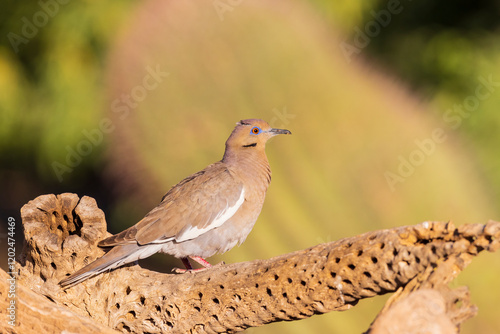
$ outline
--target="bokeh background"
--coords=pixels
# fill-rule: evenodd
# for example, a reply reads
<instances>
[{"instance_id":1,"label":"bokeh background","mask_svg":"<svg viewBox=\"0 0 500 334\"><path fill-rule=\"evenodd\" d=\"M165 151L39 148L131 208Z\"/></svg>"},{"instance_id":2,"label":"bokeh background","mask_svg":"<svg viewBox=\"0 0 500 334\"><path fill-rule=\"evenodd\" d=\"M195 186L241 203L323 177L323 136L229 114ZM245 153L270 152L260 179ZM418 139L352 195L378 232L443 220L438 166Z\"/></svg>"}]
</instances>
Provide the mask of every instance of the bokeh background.
<instances>
[{"instance_id":1,"label":"bokeh background","mask_svg":"<svg viewBox=\"0 0 500 334\"><path fill-rule=\"evenodd\" d=\"M58 1L24 2L5 0L0 11L0 229L1 265L6 265L6 218L16 218L17 251L21 249L20 207L41 194L69 192L94 197L106 215L110 231L115 233L139 221L174 183L222 157L225 140L238 120L257 117L293 132L293 136L274 138L267 150L274 178L258 223L243 246L210 260L234 262L265 258L377 229L420 223L427 220L453 221L456 225L500 220L500 111L500 4L496 1L365 1L286 0L270 1L219 0L211 1ZM480 315L465 323L463 333L500 333L499 300L500 254L482 254L452 285L469 285ZM249 333L362 333L369 325L386 299L367 299L348 312L332 313L305 320L250 329ZM140 264L165 273L181 262L164 255L156 255Z\"/></svg>"}]
</instances>

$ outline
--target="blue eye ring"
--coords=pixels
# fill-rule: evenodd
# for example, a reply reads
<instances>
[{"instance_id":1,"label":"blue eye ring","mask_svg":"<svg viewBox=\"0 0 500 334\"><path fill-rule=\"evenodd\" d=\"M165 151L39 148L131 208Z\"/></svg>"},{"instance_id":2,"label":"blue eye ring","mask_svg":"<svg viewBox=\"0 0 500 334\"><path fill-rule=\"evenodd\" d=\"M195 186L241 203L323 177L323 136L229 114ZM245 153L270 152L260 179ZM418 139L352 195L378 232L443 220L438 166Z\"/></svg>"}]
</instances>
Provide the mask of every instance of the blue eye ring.
<instances>
[{"instance_id":1,"label":"blue eye ring","mask_svg":"<svg viewBox=\"0 0 500 334\"><path fill-rule=\"evenodd\" d=\"M261 133L263 131L258 127L256 126L252 128L250 132L253 135L257 135Z\"/></svg>"}]
</instances>

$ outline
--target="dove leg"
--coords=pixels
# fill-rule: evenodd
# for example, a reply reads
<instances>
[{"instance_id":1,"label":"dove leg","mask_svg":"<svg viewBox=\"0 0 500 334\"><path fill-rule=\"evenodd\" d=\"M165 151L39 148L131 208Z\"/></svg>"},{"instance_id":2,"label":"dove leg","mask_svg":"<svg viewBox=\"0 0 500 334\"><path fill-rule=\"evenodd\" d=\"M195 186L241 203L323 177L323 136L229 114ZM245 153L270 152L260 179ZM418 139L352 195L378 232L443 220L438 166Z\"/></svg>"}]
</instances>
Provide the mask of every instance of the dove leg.
<instances>
[{"instance_id":1,"label":"dove leg","mask_svg":"<svg viewBox=\"0 0 500 334\"><path fill-rule=\"evenodd\" d=\"M173 272L180 273L192 272L191 273L202 271L212 267L212 265L207 261L201 257L195 256L189 256L189 258L190 258L203 266L203 268L201 268L193 269L190 262L188 258L180 258L183 263L186 269L174 268L172 270Z\"/></svg>"},{"instance_id":2,"label":"dove leg","mask_svg":"<svg viewBox=\"0 0 500 334\"><path fill-rule=\"evenodd\" d=\"M190 258L200 264L205 268L209 268L213 266L207 261L203 258L198 256L190 256Z\"/></svg>"},{"instance_id":3,"label":"dove leg","mask_svg":"<svg viewBox=\"0 0 500 334\"><path fill-rule=\"evenodd\" d=\"M183 263L183 264L187 270L191 270L193 269L190 262L188 258L187 257L185 258L181 258L181 260Z\"/></svg>"}]
</instances>

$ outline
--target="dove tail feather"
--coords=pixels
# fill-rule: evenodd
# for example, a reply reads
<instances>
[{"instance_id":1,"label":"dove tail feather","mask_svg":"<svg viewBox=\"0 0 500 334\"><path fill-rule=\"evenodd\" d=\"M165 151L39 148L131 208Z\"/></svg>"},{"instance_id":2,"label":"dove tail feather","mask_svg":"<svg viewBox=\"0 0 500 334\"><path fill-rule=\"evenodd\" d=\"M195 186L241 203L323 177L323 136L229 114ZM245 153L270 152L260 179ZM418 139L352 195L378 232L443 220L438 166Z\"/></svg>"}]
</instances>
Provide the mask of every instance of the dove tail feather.
<instances>
[{"instance_id":1,"label":"dove tail feather","mask_svg":"<svg viewBox=\"0 0 500 334\"><path fill-rule=\"evenodd\" d=\"M113 247L110 251L98 259L69 276L59 282L59 285L63 288L69 288L103 272L116 268L123 265L149 256L159 251L163 245L155 244L138 246L138 244L127 244Z\"/></svg>"}]
</instances>

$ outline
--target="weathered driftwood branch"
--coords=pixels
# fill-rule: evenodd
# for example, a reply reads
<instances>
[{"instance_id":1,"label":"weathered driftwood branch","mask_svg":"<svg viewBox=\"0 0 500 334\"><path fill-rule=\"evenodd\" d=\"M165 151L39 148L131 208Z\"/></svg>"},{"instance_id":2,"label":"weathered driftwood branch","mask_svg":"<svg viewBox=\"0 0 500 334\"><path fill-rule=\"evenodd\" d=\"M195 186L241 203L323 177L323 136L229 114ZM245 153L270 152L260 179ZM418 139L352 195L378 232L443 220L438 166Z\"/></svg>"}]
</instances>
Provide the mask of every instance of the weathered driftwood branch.
<instances>
[{"instance_id":1,"label":"weathered driftwood branch","mask_svg":"<svg viewBox=\"0 0 500 334\"><path fill-rule=\"evenodd\" d=\"M70 333L89 334L93 333L114 334L119 334L119 332L99 323L88 317L77 315L67 309L66 307L57 305L49 300L45 297L32 291L27 287L20 283L12 290L8 279L12 278L5 272L0 269L0 303L1 313L7 312L7 315L2 314L0 324L0 333L11 334L15 333L24 334L35 333L39 334L50 333ZM14 301L14 311L11 312L8 307L12 305L10 301ZM15 298L9 297L9 291L15 291ZM15 327L8 324L11 320L15 322ZM12 313L12 318L9 317Z\"/></svg>"},{"instance_id":2,"label":"weathered driftwood branch","mask_svg":"<svg viewBox=\"0 0 500 334\"><path fill-rule=\"evenodd\" d=\"M462 287L452 290L446 285L461 272L470 261L471 255L457 256L445 257L436 266L431 265L400 289L389 299L384 308L379 314L367 333L371 334L392 333L437 333L441 334L452 333L457 333L462 322L476 315L478 308L471 304L467 287Z\"/></svg>"},{"instance_id":3,"label":"weathered driftwood branch","mask_svg":"<svg viewBox=\"0 0 500 334\"><path fill-rule=\"evenodd\" d=\"M370 329L374 333L381 333L383 316L395 309L390 305L409 299L432 298L428 295L412 297L416 289L423 288L438 291L443 298L442 304L437 303L455 326L475 312L466 302L464 308L452 311L455 296L468 298L462 291L450 292L442 286L454 277L482 250L494 251L500 247L500 223L490 222L485 225L466 225L456 228L450 223L428 222L417 225L373 232L321 245L270 259L226 265L193 274L163 274L132 266L121 268L105 273L64 291L57 286L58 281L103 253L95 244L107 235L104 215L93 199L86 197L80 199L74 194L40 196L23 207L22 215L27 243L19 262L19 283L48 298L57 305L113 329L134 332L176 332L232 332L277 321L302 319L320 313L351 308L361 299L390 292L399 291Z\"/></svg>"}]
</instances>

